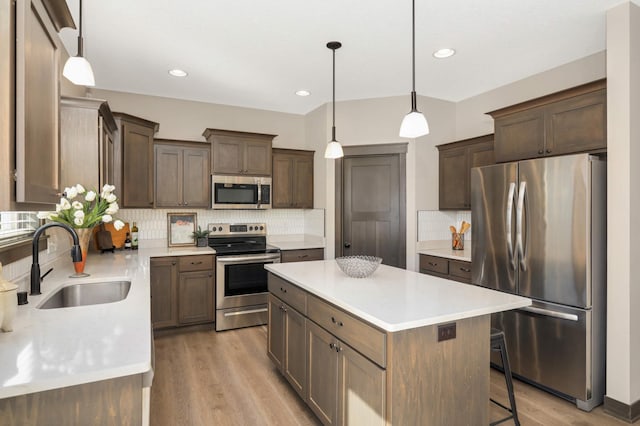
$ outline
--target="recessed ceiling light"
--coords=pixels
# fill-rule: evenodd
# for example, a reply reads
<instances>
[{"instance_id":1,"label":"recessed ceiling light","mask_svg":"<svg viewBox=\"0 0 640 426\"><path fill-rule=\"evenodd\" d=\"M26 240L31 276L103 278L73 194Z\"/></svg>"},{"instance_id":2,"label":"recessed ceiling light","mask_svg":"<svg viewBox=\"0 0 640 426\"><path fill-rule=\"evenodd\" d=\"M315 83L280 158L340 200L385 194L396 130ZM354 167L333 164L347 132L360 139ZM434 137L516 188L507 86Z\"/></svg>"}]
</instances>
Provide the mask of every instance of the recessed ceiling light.
<instances>
[{"instance_id":1,"label":"recessed ceiling light","mask_svg":"<svg viewBox=\"0 0 640 426\"><path fill-rule=\"evenodd\" d=\"M185 77L189 74L188 73L180 69L173 69L168 71L169 74L175 77Z\"/></svg>"},{"instance_id":2,"label":"recessed ceiling light","mask_svg":"<svg viewBox=\"0 0 640 426\"><path fill-rule=\"evenodd\" d=\"M297 95L303 97L309 96L310 94L310 92L306 90L299 90L294 93Z\"/></svg>"},{"instance_id":3,"label":"recessed ceiling light","mask_svg":"<svg viewBox=\"0 0 640 426\"><path fill-rule=\"evenodd\" d=\"M440 59L447 58L453 56L456 52L454 49L450 48L443 48L434 52L433 55L436 58Z\"/></svg>"}]
</instances>

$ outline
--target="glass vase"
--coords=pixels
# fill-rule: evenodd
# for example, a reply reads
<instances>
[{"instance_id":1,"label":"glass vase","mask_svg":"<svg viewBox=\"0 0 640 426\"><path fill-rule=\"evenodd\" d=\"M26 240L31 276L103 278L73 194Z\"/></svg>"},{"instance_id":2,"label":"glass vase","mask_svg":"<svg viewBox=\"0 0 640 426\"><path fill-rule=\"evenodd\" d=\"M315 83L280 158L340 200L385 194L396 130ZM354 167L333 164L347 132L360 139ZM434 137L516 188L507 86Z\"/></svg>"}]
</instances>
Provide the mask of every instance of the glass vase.
<instances>
[{"instance_id":1,"label":"glass vase","mask_svg":"<svg viewBox=\"0 0 640 426\"><path fill-rule=\"evenodd\" d=\"M89 276L90 275L84 272L86 260L88 255L89 243L93 234L93 228L76 228L75 230L77 234L79 239L79 243L82 253L82 260L79 262L74 262L75 274L71 275L72 278Z\"/></svg>"}]
</instances>

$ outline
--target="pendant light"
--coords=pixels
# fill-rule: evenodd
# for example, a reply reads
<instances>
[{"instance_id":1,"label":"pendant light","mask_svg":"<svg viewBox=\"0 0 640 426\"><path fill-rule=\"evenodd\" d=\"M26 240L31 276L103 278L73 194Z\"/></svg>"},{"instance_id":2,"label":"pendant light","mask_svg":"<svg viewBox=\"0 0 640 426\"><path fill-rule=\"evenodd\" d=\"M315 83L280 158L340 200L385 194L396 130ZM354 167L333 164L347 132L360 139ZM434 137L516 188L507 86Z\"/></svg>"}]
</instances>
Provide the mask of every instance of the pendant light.
<instances>
[{"instance_id":1,"label":"pendant light","mask_svg":"<svg viewBox=\"0 0 640 426\"><path fill-rule=\"evenodd\" d=\"M340 144L336 139L335 116L335 53L336 49L338 49L342 46L341 42L333 41L328 43L327 42L327 47L333 51L333 110L332 133L332 139L328 144L326 148L324 157L329 159L333 159L340 158L344 156L342 148Z\"/></svg>"},{"instance_id":2,"label":"pendant light","mask_svg":"<svg viewBox=\"0 0 640 426\"><path fill-rule=\"evenodd\" d=\"M417 98L415 88L415 0L412 0L412 81L411 104L411 110L404 118L401 125L399 135L400 137L409 138L416 138L425 135L429 133L429 129L427 121L423 114L417 110Z\"/></svg>"},{"instance_id":3,"label":"pendant light","mask_svg":"<svg viewBox=\"0 0 640 426\"><path fill-rule=\"evenodd\" d=\"M82 22L82 0L79 0L79 29L77 54L75 57L71 57L67 60L63 69L63 75L74 84L88 86L95 86L94 74L90 63L84 58L83 53Z\"/></svg>"}]
</instances>

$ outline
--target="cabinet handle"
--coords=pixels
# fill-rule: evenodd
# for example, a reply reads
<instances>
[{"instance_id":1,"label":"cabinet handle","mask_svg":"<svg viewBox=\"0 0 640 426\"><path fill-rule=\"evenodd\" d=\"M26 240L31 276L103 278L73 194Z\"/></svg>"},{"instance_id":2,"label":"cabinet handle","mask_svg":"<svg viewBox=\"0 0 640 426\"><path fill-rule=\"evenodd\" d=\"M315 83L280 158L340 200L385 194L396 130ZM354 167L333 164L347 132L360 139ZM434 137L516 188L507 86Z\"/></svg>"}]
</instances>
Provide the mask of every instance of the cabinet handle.
<instances>
[{"instance_id":1,"label":"cabinet handle","mask_svg":"<svg viewBox=\"0 0 640 426\"><path fill-rule=\"evenodd\" d=\"M547 149L546 152L546 153L550 153L553 151L551 149Z\"/></svg>"},{"instance_id":2,"label":"cabinet handle","mask_svg":"<svg viewBox=\"0 0 640 426\"><path fill-rule=\"evenodd\" d=\"M540 154L540 155L544 153L544 151L542 150L538 150L538 154Z\"/></svg>"},{"instance_id":3,"label":"cabinet handle","mask_svg":"<svg viewBox=\"0 0 640 426\"><path fill-rule=\"evenodd\" d=\"M343 322L341 321L337 321L332 315L331 319L332 323L337 324L339 326L343 326Z\"/></svg>"},{"instance_id":4,"label":"cabinet handle","mask_svg":"<svg viewBox=\"0 0 640 426\"><path fill-rule=\"evenodd\" d=\"M433 267L437 266L437 263L429 262L427 263L431 266L435 266Z\"/></svg>"},{"instance_id":5,"label":"cabinet handle","mask_svg":"<svg viewBox=\"0 0 640 426\"><path fill-rule=\"evenodd\" d=\"M471 270L467 268L460 267L460 270L464 272L471 272Z\"/></svg>"},{"instance_id":6,"label":"cabinet handle","mask_svg":"<svg viewBox=\"0 0 640 426\"><path fill-rule=\"evenodd\" d=\"M191 262L192 265L199 265L203 263L202 261L197 261L199 262Z\"/></svg>"},{"instance_id":7,"label":"cabinet handle","mask_svg":"<svg viewBox=\"0 0 640 426\"><path fill-rule=\"evenodd\" d=\"M184 206L187 206L189 204L186 202L184 202Z\"/></svg>"},{"instance_id":8,"label":"cabinet handle","mask_svg":"<svg viewBox=\"0 0 640 426\"><path fill-rule=\"evenodd\" d=\"M343 350L342 349L340 346L336 345L335 348L335 349L337 353Z\"/></svg>"},{"instance_id":9,"label":"cabinet handle","mask_svg":"<svg viewBox=\"0 0 640 426\"><path fill-rule=\"evenodd\" d=\"M329 346L331 350L332 348L332 351L335 347L336 346L332 343L329 343Z\"/></svg>"},{"instance_id":10,"label":"cabinet handle","mask_svg":"<svg viewBox=\"0 0 640 426\"><path fill-rule=\"evenodd\" d=\"M281 287L280 288L281 292L286 293L287 291L287 290Z\"/></svg>"},{"instance_id":11,"label":"cabinet handle","mask_svg":"<svg viewBox=\"0 0 640 426\"><path fill-rule=\"evenodd\" d=\"M298 259L299 257L300 259L308 257L308 254L304 254L306 255L298 255Z\"/></svg>"},{"instance_id":12,"label":"cabinet handle","mask_svg":"<svg viewBox=\"0 0 640 426\"><path fill-rule=\"evenodd\" d=\"M174 260L171 264L173 265L171 266L174 266L178 263L175 261Z\"/></svg>"}]
</instances>

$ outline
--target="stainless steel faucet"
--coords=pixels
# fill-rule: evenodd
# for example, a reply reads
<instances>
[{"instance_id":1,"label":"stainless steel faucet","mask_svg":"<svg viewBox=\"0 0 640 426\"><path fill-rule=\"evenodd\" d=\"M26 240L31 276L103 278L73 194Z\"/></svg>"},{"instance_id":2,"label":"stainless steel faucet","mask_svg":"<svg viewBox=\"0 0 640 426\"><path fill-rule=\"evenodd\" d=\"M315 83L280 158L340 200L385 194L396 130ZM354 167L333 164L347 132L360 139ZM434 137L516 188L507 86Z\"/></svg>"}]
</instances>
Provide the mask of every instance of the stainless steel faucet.
<instances>
[{"instance_id":1,"label":"stainless steel faucet","mask_svg":"<svg viewBox=\"0 0 640 426\"><path fill-rule=\"evenodd\" d=\"M57 222L50 222L40 227L35 231L32 242L32 261L30 283L30 295L37 295L41 294L40 287L41 282L39 260L38 241L42 233L47 229L51 227L60 227L68 231L71 235L73 239L73 246L71 249L71 256L74 263L82 261L82 252L79 243L79 238L75 230L70 226L66 224Z\"/></svg>"}]
</instances>

